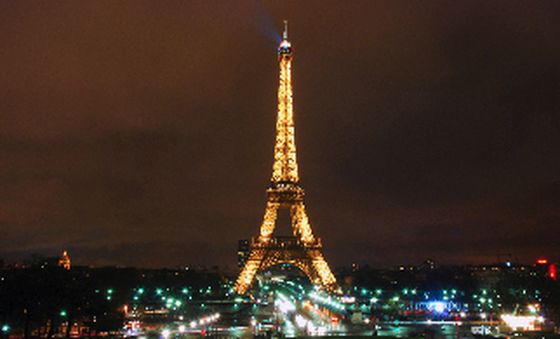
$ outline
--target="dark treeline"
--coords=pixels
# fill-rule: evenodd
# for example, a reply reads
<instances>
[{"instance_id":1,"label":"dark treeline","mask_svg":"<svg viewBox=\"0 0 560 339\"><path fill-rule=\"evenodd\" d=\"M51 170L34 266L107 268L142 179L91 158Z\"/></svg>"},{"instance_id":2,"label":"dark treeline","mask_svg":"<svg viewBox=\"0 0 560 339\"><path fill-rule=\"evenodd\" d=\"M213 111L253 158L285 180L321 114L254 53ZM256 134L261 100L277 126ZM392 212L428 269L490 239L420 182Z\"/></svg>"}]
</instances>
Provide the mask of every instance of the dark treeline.
<instances>
[{"instance_id":1,"label":"dark treeline","mask_svg":"<svg viewBox=\"0 0 560 339\"><path fill-rule=\"evenodd\" d=\"M124 306L132 303L139 291L150 291L151 295L144 298L143 303L150 303L150 298L156 300L155 290L164 290L169 294L179 295L186 290L197 299L224 298L224 284L227 280L222 274L215 272L191 270L150 270L108 267L102 268L74 267L68 270L55 265L32 265L25 268L0 269L0 326L9 326L0 331L0 336L15 335L27 338L34 336L50 337L62 334L69 337L71 327L65 324L80 324L82 334L91 335L104 332L115 332L121 329L124 321ZM197 291L214 291L201 295Z\"/></svg>"}]
</instances>

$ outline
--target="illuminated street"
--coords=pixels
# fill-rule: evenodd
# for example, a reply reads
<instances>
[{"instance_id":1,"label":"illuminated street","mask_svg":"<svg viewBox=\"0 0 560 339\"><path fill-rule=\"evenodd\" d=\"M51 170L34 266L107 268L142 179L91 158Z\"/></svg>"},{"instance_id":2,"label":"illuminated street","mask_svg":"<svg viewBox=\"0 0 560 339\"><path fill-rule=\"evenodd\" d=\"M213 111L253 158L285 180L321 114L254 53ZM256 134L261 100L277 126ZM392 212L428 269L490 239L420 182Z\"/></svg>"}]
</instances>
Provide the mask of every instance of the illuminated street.
<instances>
[{"instance_id":1,"label":"illuminated street","mask_svg":"<svg viewBox=\"0 0 560 339\"><path fill-rule=\"evenodd\" d=\"M254 290L255 293L245 297L233 296L227 300L206 301L200 304L207 314L196 319L183 319L183 316L174 316L175 321L152 331L152 335L174 336L205 335L235 337L295 337L318 336L372 336L402 338L472 338L479 336L509 337L516 326L534 330L531 325L544 322L536 317L517 317L509 316L508 320L519 322L511 328L505 323L489 313L471 313L470 317L461 309L457 313L447 308L455 304L439 302L421 303L419 305L433 308L420 312L415 312L414 318L407 309L411 306L405 306L408 302L399 306L397 319L391 319L391 308L396 298L392 297L382 301L384 292L379 290L373 292L378 296L372 307L363 307L356 296L327 294L317 286L287 280L283 277L261 277ZM136 336L150 336L150 331L146 332L144 324L144 330L129 335ZM376 318L372 315L379 305L385 311ZM403 291L400 300L404 299L404 294L413 295L412 291Z\"/></svg>"},{"instance_id":2,"label":"illuminated street","mask_svg":"<svg viewBox=\"0 0 560 339\"><path fill-rule=\"evenodd\" d=\"M557 281L550 277L548 266L542 263L536 266L484 266L403 270L398 269L386 270L356 269L336 272L343 294L327 293L320 286L311 284L302 272L282 265L258 275L256 281L245 295L236 294L233 290L235 271L197 270L187 268L172 270L153 270L73 267L69 270L58 266L40 266L23 269L11 269L0 271L2 307L10 310L0 319L3 339L29 337L104 337L111 336L154 339L193 336L243 337L368 336L399 338L469 338L483 336L517 337L539 335L539 339L554 338L556 313L560 291ZM427 285L426 281L446 281L440 277L452 271L453 280L447 280L445 288ZM33 319L26 328L26 315ZM493 284L487 284L487 277L492 277Z\"/></svg>"}]
</instances>

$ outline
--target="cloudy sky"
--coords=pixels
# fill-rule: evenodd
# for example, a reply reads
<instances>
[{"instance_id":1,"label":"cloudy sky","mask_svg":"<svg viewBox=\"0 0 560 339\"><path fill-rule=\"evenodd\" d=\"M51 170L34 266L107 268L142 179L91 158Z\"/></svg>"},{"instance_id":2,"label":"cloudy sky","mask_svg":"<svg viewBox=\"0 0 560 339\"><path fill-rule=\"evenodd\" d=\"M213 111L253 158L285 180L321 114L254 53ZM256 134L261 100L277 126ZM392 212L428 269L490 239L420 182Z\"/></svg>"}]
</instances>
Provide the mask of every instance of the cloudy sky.
<instances>
[{"instance_id":1,"label":"cloudy sky","mask_svg":"<svg viewBox=\"0 0 560 339\"><path fill-rule=\"evenodd\" d=\"M301 184L305 188L307 212L315 235L323 239L325 259L334 267L356 263L378 267L419 263L430 257L438 263L486 263L509 260L530 263L541 257L560 261L560 5L555 1L155 1L1 1L0 6L0 257L7 263L19 262L33 253L58 256L66 248L75 264L156 267L195 265L235 267L237 240L257 236L263 215L272 166L278 78L277 46L283 19L289 20L289 37L294 47L293 76L296 131Z\"/></svg>"}]
</instances>

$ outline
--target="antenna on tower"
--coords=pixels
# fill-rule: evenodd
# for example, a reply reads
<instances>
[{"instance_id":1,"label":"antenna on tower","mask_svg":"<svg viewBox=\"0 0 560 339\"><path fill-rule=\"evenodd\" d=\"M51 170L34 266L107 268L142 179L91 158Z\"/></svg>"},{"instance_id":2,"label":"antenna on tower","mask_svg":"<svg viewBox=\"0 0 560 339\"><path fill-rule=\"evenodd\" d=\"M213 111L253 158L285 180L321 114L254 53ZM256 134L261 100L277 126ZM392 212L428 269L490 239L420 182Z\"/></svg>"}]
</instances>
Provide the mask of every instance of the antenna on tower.
<instances>
[{"instance_id":1,"label":"antenna on tower","mask_svg":"<svg viewBox=\"0 0 560 339\"><path fill-rule=\"evenodd\" d=\"M288 39L288 24L287 20L284 20L284 26L283 39L286 40Z\"/></svg>"}]
</instances>

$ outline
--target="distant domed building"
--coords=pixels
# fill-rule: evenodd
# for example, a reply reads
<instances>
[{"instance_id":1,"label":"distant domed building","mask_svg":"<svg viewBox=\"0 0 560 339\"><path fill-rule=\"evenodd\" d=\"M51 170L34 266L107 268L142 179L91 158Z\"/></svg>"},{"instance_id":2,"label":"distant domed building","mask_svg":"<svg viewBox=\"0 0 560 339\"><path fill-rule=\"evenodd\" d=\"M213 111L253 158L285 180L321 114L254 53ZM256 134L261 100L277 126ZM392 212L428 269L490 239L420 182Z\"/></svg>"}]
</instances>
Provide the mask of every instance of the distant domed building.
<instances>
[{"instance_id":1,"label":"distant domed building","mask_svg":"<svg viewBox=\"0 0 560 339\"><path fill-rule=\"evenodd\" d=\"M65 269L70 270L71 264L67 251L64 251L58 262L58 266L60 266L64 268Z\"/></svg>"}]
</instances>

